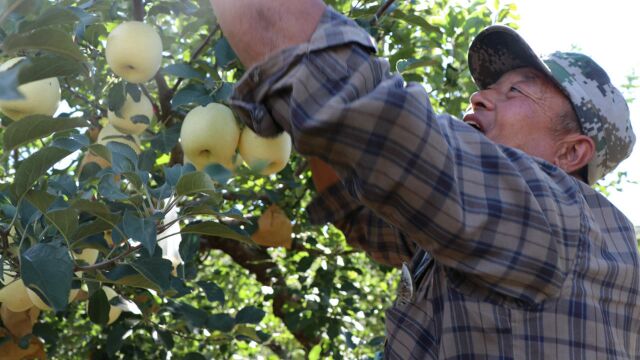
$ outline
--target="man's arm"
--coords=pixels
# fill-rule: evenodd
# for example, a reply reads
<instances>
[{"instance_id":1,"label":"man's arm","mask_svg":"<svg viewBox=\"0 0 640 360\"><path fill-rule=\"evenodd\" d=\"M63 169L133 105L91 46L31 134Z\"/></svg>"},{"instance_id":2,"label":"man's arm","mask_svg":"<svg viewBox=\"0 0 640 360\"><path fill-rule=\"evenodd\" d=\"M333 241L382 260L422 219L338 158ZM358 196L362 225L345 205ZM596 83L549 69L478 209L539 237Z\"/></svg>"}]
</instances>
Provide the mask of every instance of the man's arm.
<instances>
[{"instance_id":1,"label":"man's arm","mask_svg":"<svg viewBox=\"0 0 640 360\"><path fill-rule=\"evenodd\" d=\"M276 51L305 42L309 39L324 12L325 6L321 0L210 0L215 14L225 36L243 64L248 68L255 64L260 62Z\"/></svg>"},{"instance_id":2,"label":"man's arm","mask_svg":"<svg viewBox=\"0 0 640 360\"><path fill-rule=\"evenodd\" d=\"M407 234L416 245L430 253L440 264L464 274L466 278L524 302L538 302L557 294L574 264L583 216L578 210L581 199L575 190L576 180L556 168L547 166L519 151L497 145L469 126L448 116L439 117L434 113L424 86L406 82L397 74L390 73L389 62L375 56L375 47L368 33L351 20L334 11L326 9L308 42L275 53L245 73L229 100L243 122L262 135L268 135L284 129L290 133L296 150L304 156L315 156L328 163L338 174L350 196L400 233Z\"/></svg>"},{"instance_id":3,"label":"man's arm","mask_svg":"<svg viewBox=\"0 0 640 360\"><path fill-rule=\"evenodd\" d=\"M309 160L313 180L319 194L307 208L312 222L321 223L331 222L342 231L349 244L364 251L375 261L388 266L399 267L405 262L410 261L416 251L416 247L413 241L375 214L372 210L365 207L350 195L343 184L339 180L337 173L326 163L318 158L312 156Z\"/></svg>"}]
</instances>

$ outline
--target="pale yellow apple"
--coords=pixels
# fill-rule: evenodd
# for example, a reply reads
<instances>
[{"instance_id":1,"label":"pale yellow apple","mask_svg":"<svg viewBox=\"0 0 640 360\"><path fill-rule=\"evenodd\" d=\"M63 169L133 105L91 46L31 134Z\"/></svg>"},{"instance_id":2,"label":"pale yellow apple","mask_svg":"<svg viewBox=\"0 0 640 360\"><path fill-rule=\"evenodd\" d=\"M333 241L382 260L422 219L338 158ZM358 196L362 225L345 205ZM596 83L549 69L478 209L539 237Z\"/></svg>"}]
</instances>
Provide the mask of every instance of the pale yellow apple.
<instances>
[{"instance_id":1,"label":"pale yellow apple","mask_svg":"<svg viewBox=\"0 0 640 360\"><path fill-rule=\"evenodd\" d=\"M12 100L0 100L0 111L15 121L19 120L29 115L33 115L37 114L42 115L53 116L58 108L61 98L60 85L57 78L53 77L35 81L20 85L17 89L25 98ZM6 70L25 58L21 57L16 57L0 65L0 71Z\"/></svg>"},{"instance_id":2,"label":"pale yellow apple","mask_svg":"<svg viewBox=\"0 0 640 360\"><path fill-rule=\"evenodd\" d=\"M119 131L112 125L108 124L103 127L98 136L97 143L101 144L106 146L108 142L114 141L122 143L127 145L133 149L138 155L141 152L139 136L135 135L125 134Z\"/></svg>"},{"instance_id":3,"label":"pale yellow apple","mask_svg":"<svg viewBox=\"0 0 640 360\"><path fill-rule=\"evenodd\" d=\"M28 297L34 306L41 310L46 311L53 309L47 304L44 301L36 292L31 289L27 287L26 290ZM68 302L69 304L74 300L80 289L71 289L69 293Z\"/></svg>"},{"instance_id":4,"label":"pale yellow apple","mask_svg":"<svg viewBox=\"0 0 640 360\"><path fill-rule=\"evenodd\" d=\"M161 64L163 47L161 39L157 31L151 25L136 21L122 22L108 34L105 53L107 62L114 73L129 82L134 83L143 83L149 81L156 74L159 69Z\"/></svg>"},{"instance_id":5,"label":"pale yellow apple","mask_svg":"<svg viewBox=\"0 0 640 360\"><path fill-rule=\"evenodd\" d=\"M4 287L0 289L0 302L6 305L8 309L14 312L20 312L25 311L34 305L29 297L27 290L22 279L19 279L6 283ZM4 279L7 279L6 275Z\"/></svg>"},{"instance_id":6,"label":"pale yellow apple","mask_svg":"<svg viewBox=\"0 0 640 360\"><path fill-rule=\"evenodd\" d=\"M134 116L143 115L147 117L150 122L153 116L153 107L147 95L141 94L139 101L137 103L128 93L125 100L125 101L120 111L122 117L118 117L115 112L111 111L108 112L108 117L109 123L113 125L118 130L123 133L128 134L138 135L145 131L149 124L143 123L135 123L131 120Z\"/></svg>"},{"instance_id":7,"label":"pale yellow apple","mask_svg":"<svg viewBox=\"0 0 640 360\"><path fill-rule=\"evenodd\" d=\"M73 251L72 250L73 257L77 260L83 260L86 264L91 265L95 264L99 255L99 250L91 248L84 248L79 254Z\"/></svg>"},{"instance_id":8,"label":"pale yellow apple","mask_svg":"<svg viewBox=\"0 0 640 360\"><path fill-rule=\"evenodd\" d=\"M109 316L107 324L109 325L116 321L120 315L122 313L123 309L117 306L114 306L110 304L109 312ZM106 295L109 301L119 295L110 287L106 286L102 286L102 288ZM87 304L87 313L88 311L88 302Z\"/></svg>"},{"instance_id":9,"label":"pale yellow apple","mask_svg":"<svg viewBox=\"0 0 640 360\"><path fill-rule=\"evenodd\" d=\"M259 172L263 175L267 175L274 174L282 170L286 165L290 156L292 146L291 139L288 133L283 132L274 137L261 137L248 127L245 127L242 131L238 148L240 154L249 167Z\"/></svg>"},{"instance_id":10,"label":"pale yellow apple","mask_svg":"<svg viewBox=\"0 0 640 360\"><path fill-rule=\"evenodd\" d=\"M234 161L236 149L240 135L240 128L231 110L223 104L211 103L206 106L199 106L191 110L186 116L182 124L180 139L184 154L197 169L201 170L210 164L217 163L232 171L235 167Z\"/></svg>"}]
</instances>

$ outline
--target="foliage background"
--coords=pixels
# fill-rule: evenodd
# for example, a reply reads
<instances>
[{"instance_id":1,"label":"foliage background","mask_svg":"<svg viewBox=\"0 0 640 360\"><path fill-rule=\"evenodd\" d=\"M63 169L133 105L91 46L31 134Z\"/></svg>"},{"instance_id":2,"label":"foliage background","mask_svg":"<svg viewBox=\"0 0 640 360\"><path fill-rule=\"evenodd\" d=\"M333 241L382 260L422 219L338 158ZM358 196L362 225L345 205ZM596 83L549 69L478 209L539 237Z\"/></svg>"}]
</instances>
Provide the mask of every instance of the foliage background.
<instances>
[{"instance_id":1,"label":"foliage background","mask_svg":"<svg viewBox=\"0 0 640 360\"><path fill-rule=\"evenodd\" d=\"M380 355L384 337L384 310L390 306L395 295L397 271L378 265L348 245L341 233L331 226L311 226L303 210L315 193L305 159L294 155L287 168L275 176L261 177L245 171L234 176L215 167L206 169L206 177L183 166L178 136L181 121L191 108L214 101L223 103L243 71L217 24L208 1L0 0L0 34L2 62L19 53L33 61L21 70L17 81L22 83L30 76L58 76L63 87L62 96L68 106L56 119L77 119L83 126L58 128L40 136L24 134L22 142L4 137L12 122L4 116L0 178L0 211L2 263L10 270L28 277L24 256L46 248L64 255L68 274L52 280L42 276L33 280L71 286L71 270L82 270L81 282L92 300L99 283L112 284L122 297L136 304L139 314L126 312L112 325L100 325L104 304L91 313L86 308L90 300L76 301L56 312L43 312L24 345L32 335L42 340L51 359L91 359L328 358L373 358ZM466 52L471 39L486 25L500 23L517 27L517 8L509 1L395 1L381 16L375 17L386 2L370 0L328 0L328 4L358 21L378 41L379 51L409 81L421 82L432 95L432 104L437 111L461 115L474 88L466 66ZM144 21L157 27L164 44L163 66L156 78L137 90L121 82L108 68L103 54L107 34L119 23L132 19ZM155 235L144 239L145 246L134 252L125 240L114 251L106 242L103 231L126 223L127 210L139 215L142 229L153 232L168 210L159 188L179 195L183 233L180 250L184 263L173 277L157 251L153 252ZM144 151L137 157L118 147L99 148L92 144L107 112L117 104L124 91L141 91L152 98L156 115L142 139ZM247 241L256 229L256 220L272 203L282 207L293 225L293 242L290 249L261 247ZM69 250L89 247L100 249L102 268L84 268L68 256ZM111 156L113 164L111 171L88 167L80 171L80 162L89 150ZM70 155L45 164L36 154L63 147ZM16 81L0 75L0 95L15 90ZM48 271L58 264L38 256L32 266ZM185 230L198 222L212 225L196 234ZM10 236L21 240L18 250L8 242ZM228 239L228 230L244 242ZM77 199L92 199L91 206ZM106 181L116 174L119 180ZM150 211L147 201L158 211Z\"/></svg>"}]
</instances>

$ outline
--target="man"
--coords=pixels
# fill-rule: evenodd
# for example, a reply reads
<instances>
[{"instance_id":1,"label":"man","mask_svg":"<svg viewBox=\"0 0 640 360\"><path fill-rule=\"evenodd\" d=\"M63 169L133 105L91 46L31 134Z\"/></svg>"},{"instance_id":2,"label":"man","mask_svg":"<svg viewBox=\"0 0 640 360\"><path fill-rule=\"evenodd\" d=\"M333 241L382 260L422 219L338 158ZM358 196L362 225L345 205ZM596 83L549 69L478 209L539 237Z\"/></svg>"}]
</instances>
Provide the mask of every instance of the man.
<instances>
[{"instance_id":1,"label":"man","mask_svg":"<svg viewBox=\"0 0 640 360\"><path fill-rule=\"evenodd\" d=\"M422 86L404 83L398 74L390 74L387 61L374 57L375 47L365 32L318 0L247 0L237 1L211 0L224 33L242 62L250 68L237 86L231 102L245 123L264 136L287 130L300 154L316 158L312 169L322 193L310 207L312 218L332 221L342 229L350 242L363 248L377 260L403 268L396 304L386 313L385 357L401 359L510 359L514 358L581 359L633 358L639 357L640 323L640 264L632 223L605 198L589 187L629 155L635 139L631 129L627 105L604 73L588 56L557 52L542 62L515 32L502 26L489 27L474 40L469 51L470 70L480 90L471 97L471 106L463 122L446 115L435 116ZM333 178L326 164L339 175Z\"/></svg>"}]
</instances>

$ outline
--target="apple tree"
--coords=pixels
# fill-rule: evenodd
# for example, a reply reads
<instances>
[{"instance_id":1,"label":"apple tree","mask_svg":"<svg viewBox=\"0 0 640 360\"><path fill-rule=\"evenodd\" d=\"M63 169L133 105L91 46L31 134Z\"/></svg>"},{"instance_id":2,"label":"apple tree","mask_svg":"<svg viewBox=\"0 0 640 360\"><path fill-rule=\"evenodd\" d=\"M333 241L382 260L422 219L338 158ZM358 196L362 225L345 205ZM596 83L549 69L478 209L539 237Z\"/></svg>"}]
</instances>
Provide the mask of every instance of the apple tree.
<instances>
[{"instance_id":1,"label":"apple tree","mask_svg":"<svg viewBox=\"0 0 640 360\"><path fill-rule=\"evenodd\" d=\"M373 263L366 255L349 246L340 232L332 226L312 226L304 210L315 193L306 159L292 152L288 134L274 139L261 139L237 121L225 103L244 71L217 23L208 1L0 0L0 111L2 119L0 161L0 303L0 353L16 358L226 358L375 357L383 347L385 310L394 298L396 271ZM423 82L433 96L435 109L461 115L473 86L466 65L466 50L471 38L487 24L513 22L515 6L498 2L331 0L326 3L354 19L378 41L380 52L409 81Z\"/></svg>"}]
</instances>

